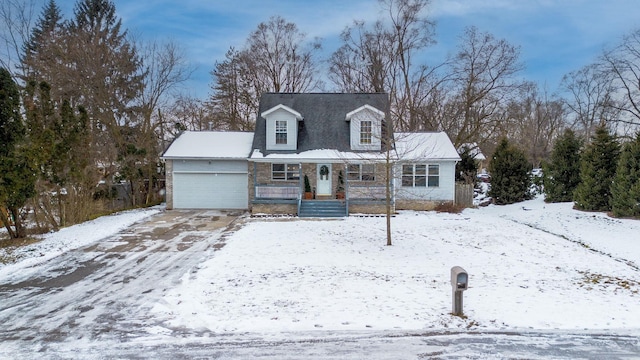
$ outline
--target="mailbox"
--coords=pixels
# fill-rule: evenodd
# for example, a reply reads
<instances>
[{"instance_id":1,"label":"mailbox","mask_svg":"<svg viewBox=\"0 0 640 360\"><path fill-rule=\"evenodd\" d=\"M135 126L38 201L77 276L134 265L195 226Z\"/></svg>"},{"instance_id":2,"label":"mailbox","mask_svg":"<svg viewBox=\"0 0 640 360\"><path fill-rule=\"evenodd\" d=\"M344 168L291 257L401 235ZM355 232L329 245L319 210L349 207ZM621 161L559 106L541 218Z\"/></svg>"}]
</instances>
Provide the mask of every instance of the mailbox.
<instances>
[{"instance_id":1,"label":"mailbox","mask_svg":"<svg viewBox=\"0 0 640 360\"><path fill-rule=\"evenodd\" d=\"M468 275L466 271L462 267L458 266L454 266L451 270L451 284L454 291L460 291L467 290L468 286Z\"/></svg>"},{"instance_id":2,"label":"mailbox","mask_svg":"<svg viewBox=\"0 0 640 360\"><path fill-rule=\"evenodd\" d=\"M452 314L458 316L463 316L463 291L468 289L468 274L462 267L458 266L451 267L452 302Z\"/></svg>"}]
</instances>

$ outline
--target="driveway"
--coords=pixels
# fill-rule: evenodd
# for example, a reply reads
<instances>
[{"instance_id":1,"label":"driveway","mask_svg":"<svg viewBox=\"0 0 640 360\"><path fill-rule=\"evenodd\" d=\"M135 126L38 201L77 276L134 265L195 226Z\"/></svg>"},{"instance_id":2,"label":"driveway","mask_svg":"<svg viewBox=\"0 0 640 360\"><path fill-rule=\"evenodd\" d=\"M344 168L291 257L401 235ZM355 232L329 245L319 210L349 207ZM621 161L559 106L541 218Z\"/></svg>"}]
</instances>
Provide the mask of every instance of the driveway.
<instances>
[{"instance_id":1,"label":"driveway","mask_svg":"<svg viewBox=\"0 0 640 360\"><path fill-rule=\"evenodd\" d=\"M76 343L110 340L119 341L148 333L159 320L150 317L150 308L161 301L164 292L179 281L182 276L196 269L198 264L224 245L225 233L232 230L237 223L239 214L216 211L183 211L173 210L159 213L137 224L118 234L87 247L66 253L38 266L37 271L26 271L24 277L17 277L13 283L0 284L0 359L13 351L33 351L47 353L50 346L59 346L71 341Z\"/></svg>"}]
</instances>

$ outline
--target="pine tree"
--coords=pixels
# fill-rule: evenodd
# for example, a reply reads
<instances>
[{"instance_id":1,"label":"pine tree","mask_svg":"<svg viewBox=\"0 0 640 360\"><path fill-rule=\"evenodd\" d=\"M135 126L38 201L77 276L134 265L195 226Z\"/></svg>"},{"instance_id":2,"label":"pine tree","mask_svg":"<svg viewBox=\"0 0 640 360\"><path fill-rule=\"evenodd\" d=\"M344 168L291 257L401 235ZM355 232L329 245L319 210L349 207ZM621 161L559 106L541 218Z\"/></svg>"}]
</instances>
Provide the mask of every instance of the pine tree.
<instances>
[{"instance_id":1,"label":"pine tree","mask_svg":"<svg viewBox=\"0 0 640 360\"><path fill-rule=\"evenodd\" d=\"M52 78L50 70L52 64L56 63L55 57L61 53L59 42L55 39L61 36L62 28L62 17L60 9L54 0L50 0L45 6L33 29L29 38L24 44L22 48L23 53L21 59L23 72L22 77L25 82L32 80L50 82Z\"/></svg>"},{"instance_id":2,"label":"pine tree","mask_svg":"<svg viewBox=\"0 0 640 360\"><path fill-rule=\"evenodd\" d=\"M0 145L0 193L0 208L7 209L13 220L14 228L12 229L4 211L0 211L0 218L5 225L10 236L16 238L22 238L26 236L26 230L21 220L21 210L28 199L35 194L35 177L31 159L28 158L29 153L25 151L26 129L20 113L20 96L17 85L13 80L10 73L5 68L0 68Z\"/></svg>"},{"instance_id":3,"label":"pine tree","mask_svg":"<svg viewBox=\"0 0 640 360\"><path fill-rule=\"evenodd\" d=\"M20 115L20 95L17 86L13 80L10 73L4 68L0 68L0 142L3 146L0 146L0 158L2 159L13 154L17 145L25 137L26 129Z\"/></svg>"},{"instance_id":4,"label":"pine tree","mask_svg":"<svg viewBox=\"0 0 640 360\"><path fill-rule=\"evenodd\" d=\"M111 186L111 180L121 171L119 159L130 161L131 147L146 143L146 139L140 139L140 130L144 117L139 115L136 102L144 85L143 81L145 74L142 69L142 61L135 46L128 38L128 31L122 27L121 19L116 15L116 9L112 0L78 0L74 8L74 16L66 28L67 68L74 70L65 73L69 80L65 83L66 91L61 98L78 102L71 104L74 109L81 105L86 109L90 122L88 129L90 136L90 147L87 152L93 162L104 164L101 175L107 182L107 186ZM98 179L92 179L96 184Z\"/></svg>"},{"instance_id":5,"label":"pine tree","mask_svg":"<svg viewBox=\"0 0 640 360\"><path fill-rule=\"evenodd\" d=\"M582 142L571 129L567 129L555 144L550 160L544 167L544 190L546 194L545 202L566 202L573 201L573 195L576 188L580 182L580 150L582 146Z\"/></svg>"},{"instance_id":6,"label":"pine tree","mask_svg":"<svg viewBox=\"0 0 640 360\"><path fill-rule=\"evenodd\" d=\"M626 144L618 162L616 174L611 189L611 196L612 194L611 204L613 215L617 217L640 217L640 131L634 140Z\"/></svg>"},{"instance_id":7,"label":"pine tree","mask_svg":"<svg viewBox=\"0 0 640 360\"><path fill-rule=\"evenodd\" d=\"M491 186L489 194L494 200L495 204L509 204L529 199L531 198L530 185L529 164L523 151L512 145L511 145L506 138L501 141L496 149L489 165L489 169L492 177Z\"/></svg>"},{"instance_id":8,"label":"pine tree","mask_svg":"<svg viewBox=\"0 0 640 360\"><path fill-rule=\"evenodd\" d=\"M474 153L476 150L472 149L468 146L463 146L460 154L461 160L456 165L456 181L460 181L464 182L468 184L473 184L475 180L478 164L474 157Z\"/></svg>"},{"instance_id":9,"label":"pine tree","mask_svg":"<svg viewBox=\"0 0 640 360\"><path fill-rule=\"evenodd\" d=\"M577 209L590 211L607 211L611 210L610 202L611 200L611 186L615 174L620 150L620 146L616 139L611 135L603 124L596 129L591 142L583 152L580 161L580 183L576 188L574 195L575 205Z\"/></svg>"}]
</instances>

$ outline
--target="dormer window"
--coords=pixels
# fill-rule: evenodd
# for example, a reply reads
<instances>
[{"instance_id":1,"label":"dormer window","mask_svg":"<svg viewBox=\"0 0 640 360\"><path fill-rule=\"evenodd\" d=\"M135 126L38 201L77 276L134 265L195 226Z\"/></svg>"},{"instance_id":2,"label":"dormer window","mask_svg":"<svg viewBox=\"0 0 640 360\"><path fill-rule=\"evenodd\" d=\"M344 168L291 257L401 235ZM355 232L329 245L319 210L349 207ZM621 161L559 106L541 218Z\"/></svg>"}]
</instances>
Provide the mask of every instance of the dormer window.
<instances>
[{"instance_id":1,"label":"dormer window","mask_svg":"<svg viewBox=\"0 0 640 360\"><path fill-rule=\"evenodd\" d=\"M297 135L299 126L298 123L303 120L302 115L291 108L284 105L280 104L260 114L266 121L266 150L285 150L289 151L297 149Z\"/></svg>"},{"instance_id":2,"label":"dormer window","mask_svg":"<svg viewBox=\"0 0 640 360\"><path fill-rule=\"evenodd\" d=\"M386 114L370 105L364 105L346 114L345 120L350 122L350 144L352 150L380 151L382 147L382 123Z\"/></svg>"},{"instance_id":3,"label":"dormer window","mask_svg":"<svg viewBox=\"0 0 640 360\"><path fill-rule=\"evenodd\" d=\"M368 145L372 143L372 121L364 120L360 122L360 144L363 145Z\"/></svg>"},{"instance_id":4,"label":"dormer window","mask_svg":"<svg viewBox=\"0 0 640 360\"><path fill-rule=\"evenodd\" d=\"M287 121L283 120L276 120L275 123L275 139L276 144L287 144Z\"/></svg>"}]
</instances>

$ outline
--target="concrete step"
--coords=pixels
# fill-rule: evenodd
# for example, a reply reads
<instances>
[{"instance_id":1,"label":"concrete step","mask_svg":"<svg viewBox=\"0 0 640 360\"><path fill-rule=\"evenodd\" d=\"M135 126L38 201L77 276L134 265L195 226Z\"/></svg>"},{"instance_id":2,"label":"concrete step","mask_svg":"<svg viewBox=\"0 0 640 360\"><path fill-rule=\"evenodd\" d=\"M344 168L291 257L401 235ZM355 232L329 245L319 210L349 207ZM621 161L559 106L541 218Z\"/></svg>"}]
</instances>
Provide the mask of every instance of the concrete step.
<instances>
[{"instance_id":1,"label":"concrete step","mask_svg":"<svg viewBox=\"0 0 640 360\"><path fill-rule=\"evenodd\" d=\"M346 205L344 201L336 200L303 200L301 203L300 211L298 215L300 217L343 217L347 216L346 211Z\"/></svg>"}]
</instances>

